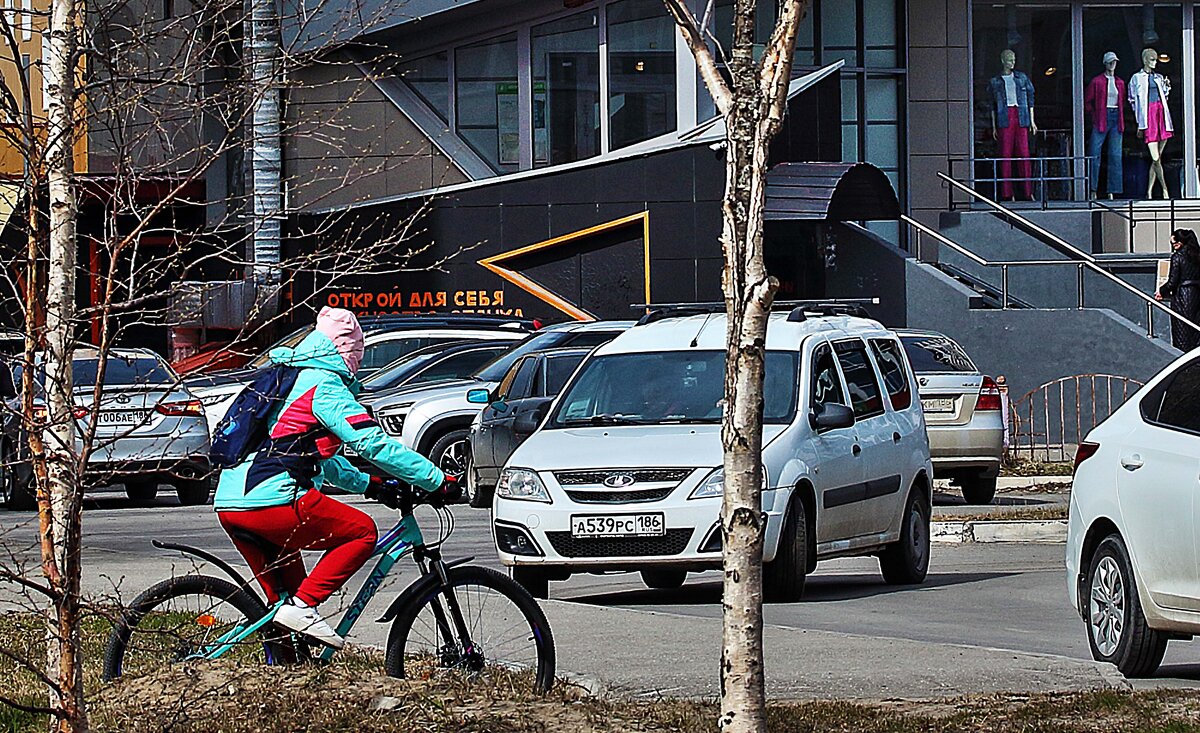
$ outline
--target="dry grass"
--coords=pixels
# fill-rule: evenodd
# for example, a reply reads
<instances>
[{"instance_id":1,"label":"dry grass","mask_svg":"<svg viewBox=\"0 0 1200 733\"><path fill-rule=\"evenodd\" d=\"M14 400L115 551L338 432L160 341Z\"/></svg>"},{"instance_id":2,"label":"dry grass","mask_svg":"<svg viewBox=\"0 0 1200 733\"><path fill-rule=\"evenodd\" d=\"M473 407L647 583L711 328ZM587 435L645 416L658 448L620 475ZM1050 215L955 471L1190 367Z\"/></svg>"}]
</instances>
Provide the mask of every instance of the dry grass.
<instances>
[{"instance_id":1,"label":"dry grass","mask_svg":"<svg viewBox=\"0 0 1200 733\"><path fill-rule=\"evenodd\" d=\"M1073 462L1043 462L1020 459L1002 466L1000 476L1063 476L1068 477L1073 474Z\"/></svg>"},{"instance_id":2,"label":"dry grass","mask_svg":"<svg viewBox=\"0 0 1200 733\"><path fill-rule=\"evenodd\" d=\"M995 507L983 513L969 511L967 507L961 508L955 507L939 508L939 513L934 517L934 521L960 520L971 521L1008 521L1031 520L1066 520L1068 516L1068 507L1064 505L1003 508Z\"/></svg>"},{"instance_id":3,"label":"dry grass","mask_svg":"<svg viewBox=\"0 0 1200 733\"><path fill-rule=\"evenodd\" d=\"M88 624L90 707L93 731L118 733L275 733L352 731L366 733L536 733L562 731L569 733L615 733L626 731L686 732L715 730L715 708L712 702L670 699L645 703L594 697L569 684L561 684L548 696L536 696L523 676L504 674L484 680L452 678L397 680L383 675L378 654L362 651L342 655L329 667L282 668L223 662L178 665L149 676L106 685L96 679L105 628L99 622ZM771 704L768 728L778 732L841 731L860 733L1081 733L1102 730L1177 733L1200 730L1200 693L1179 690L1145 693L1106 691L1034 696L1008 695L922 701L885 701L868 705L838 700ZM0 617L0 641L37 653L39 627L27 617ZM0 691L34 700L41 695L30 677L0 664ZM45 722L0 707L0 731L25 733L44 730ZM389 710L372 710L372 701L387 697Z\"/></svg>"}]
</instances>

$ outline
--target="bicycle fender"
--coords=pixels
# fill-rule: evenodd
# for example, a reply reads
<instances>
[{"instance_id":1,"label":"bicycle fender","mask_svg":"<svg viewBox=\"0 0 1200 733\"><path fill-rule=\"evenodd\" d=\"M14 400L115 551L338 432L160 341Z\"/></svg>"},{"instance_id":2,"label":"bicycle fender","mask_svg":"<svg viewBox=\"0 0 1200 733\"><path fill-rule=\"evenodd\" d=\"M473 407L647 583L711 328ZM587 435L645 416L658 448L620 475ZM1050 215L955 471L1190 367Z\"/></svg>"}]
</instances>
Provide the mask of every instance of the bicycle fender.
<instances>
[{"instance_id":1,"label":"bicycle fender","mask_svg":"<svg viewBox=\"0 0 1200 733\"><path fill-rule=\"evenodd\" d=\"M377 619L377 623L387 623L392 621L398 614L400 610L413 600L417 596L428 592L439 585L440 580L434 572L425 575L402 591L389 606L381 617ZM463 565L473 560L473 556L458 559L445 563L447 570Z\"/></svg>"},{"instance_id":2,"label":"bicycle fender","mask_svg":"<svg viewBox=\"0 0 1200 733\"><path fill-rule=\"evenodd\" d=\"M153 539L151 543L155 548L176 551L187 555L191 555L210 563L222 571L234 581L238 587L244 590L259 600L265 607L266 603L258 594L252 584L230 565L212 553L186 545Z\"/></svg>"}]
</instances>

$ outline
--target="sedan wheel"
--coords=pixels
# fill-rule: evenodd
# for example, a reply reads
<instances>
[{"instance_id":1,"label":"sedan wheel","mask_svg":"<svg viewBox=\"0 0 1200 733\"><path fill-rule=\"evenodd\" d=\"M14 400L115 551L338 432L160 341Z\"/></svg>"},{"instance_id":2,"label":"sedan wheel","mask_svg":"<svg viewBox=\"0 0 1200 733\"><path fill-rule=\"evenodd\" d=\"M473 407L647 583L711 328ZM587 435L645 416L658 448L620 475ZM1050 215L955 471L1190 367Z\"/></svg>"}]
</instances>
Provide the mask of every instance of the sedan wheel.
<instances>
[{"instance_id":1,"label":"sedan wheel","mask_svg":"<svg viewBox=\"0 0 1200 733\"><path fill-rule=\"evenodd\" d=\"M1096 660L1113 664L1127 677L1143 677L1151 675L1158 667L1164 655L1168 639L1166 634L1150 628L1141 606L1135 578L1125 545L1117 534L1113 534L1101 541L1092 557L1084 589L1086 604L1088 637L1093 656Z\"/></svg>"},{"instance_id":2,"label":"sedan wheel","mask_svg":"<svg viewBox=\"0 0 1200 733\"><path fill-rule=\"evenodd\" d=\"M432 447L429 457L432 462L448 476L460 481L465 477L469 447L468 438L469 432L464 429L450 431L439 439Z\"/></svg>"},{"instance_id":3,"label":"sedan wheel","mask_svg":"<svg viewBox=\"0 0 1200 733\"><path fill-rule=\"evenodd\" d=\"M1111 656L1116 653L1124 630L1125 606L1125 589L1122 576L1115 560L1111 557L1103 557L1097 565L1090 600L1089 617L1097 649L1103 656Z\"/></svg>"}]
</instances>

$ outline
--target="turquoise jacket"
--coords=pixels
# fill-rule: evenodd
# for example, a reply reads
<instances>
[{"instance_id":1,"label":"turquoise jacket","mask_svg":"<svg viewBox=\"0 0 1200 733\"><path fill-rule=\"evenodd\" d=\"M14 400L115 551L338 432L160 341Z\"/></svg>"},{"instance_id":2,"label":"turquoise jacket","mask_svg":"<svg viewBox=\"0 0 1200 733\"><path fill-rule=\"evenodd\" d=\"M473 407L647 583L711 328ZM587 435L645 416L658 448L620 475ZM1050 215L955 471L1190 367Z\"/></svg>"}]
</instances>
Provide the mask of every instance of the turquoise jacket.
<instances>
[{"instance_id":1,"label":"turquoise jacket","mask_svg":"<svg viewBox=\"0 0 1200 733\"><path fill-rule=\"evenodd\" d=\"M330 338L315 330L294 348L276 348L268 354L272 363L300 367L294 386L270 420L268 441L242 463L220 473L214 504L216 510L244 510L290 504L310 489L328 485L361 495L368 488L370 477L338 453L343 443L388 474L431 492L444 482L443 472L426 459L386 434L356 399L358 385Z\"/></svg>"}]
</instances>

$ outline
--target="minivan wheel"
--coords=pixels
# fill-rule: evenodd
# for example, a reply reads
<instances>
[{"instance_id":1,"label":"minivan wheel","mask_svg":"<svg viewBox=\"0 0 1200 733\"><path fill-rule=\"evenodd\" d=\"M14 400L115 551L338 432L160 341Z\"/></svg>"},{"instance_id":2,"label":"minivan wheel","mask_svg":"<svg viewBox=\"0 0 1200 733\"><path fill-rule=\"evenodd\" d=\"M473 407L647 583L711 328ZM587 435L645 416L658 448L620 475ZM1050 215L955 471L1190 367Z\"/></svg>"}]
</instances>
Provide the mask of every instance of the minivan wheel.
<instances>
[{"instance_id":1,"label":"minivan wheel","mask_svg":"<svg viewBox=\"0 0 1200 733\"><path fill-rule=\"evenodd\" d=\"M1145 677L1151 675L1159 666L1164 656L1168 639L1166 635L1149 627L1142 609L1133 572L1126 548L1118 535L1114 534L1107 537L1100 543L1092 557L1086 581L1087 625L1089 642L1094 659L1113 664L1127 677Z\"/></svg>"},{"instance_id":2,"label":"minivan wheel","mask_svg":"<svg viewBox=\"0 0 1200 733\"><path fill-rule=\"evenodd\" d=\"M803 595L808 562L808 528L804 503L797 499L793 499L785 515L775 559L764 566L763 589L765 601L774 602L798 602Z\"/></svg>"},{"instance_id":3,"label":"minivan wheel","mask_svg":"<svg viewBox=\"0 0 1200 733\"><path fill-rule=\"evenodd\" d=\"M511 577L536 599L547 599L549 578L547 573L541 568L522 566L512 566L511 571Z\"/></svg>"},{"instance_id":4,"label":"minivan wheel","mask_svg":"<svg viewBox=\"0 0 1200 733\"><path fill-rule=\"evenodd\" d=\"M176 492L181 505L188 506L204 505L208 501L211 487L209 479L205 477L197 479L187 479L178 481L175 486Z\"/></svg>"},{"instance_id":5,"label":"minivan wheel","mask_svg":"<svg viewBox=\"0 0 1200 733\"><path fill-rule=\"evenodd\" d=\"M661 568L640 570L640 574L643 582L649 589L676 589L682 586L687 576L687 571L674 569Z\"/></svg>"},{"instance_id":6,"label":"minivan wheel","mask_svg":"<svg viewBox=\"0 0 1200 733\"><path fill-rule=\"evenodd\" d=\"M962 477L958 480L965 502L970 505L987 505L992 503L996 492L997 484L997 476L988 477L976 474Z\"/></svg>"},{"instance_id":7,"label":"minivan wheel","mask_svg":"<svg viewBox=\"0 0 1200 733\"><path fill-rule=\"evenodd\" d=\"M158 483L154 480L147 481L127 481L125 484L125 491L128 498L136 504L142 505L151 503L157 497L158 491Z\"/></svg>"},{"instance_id":8,"label":"minivan wheel","mask_svg":"<svg viewBox=\"0 0 1200 733\"><path fill-rule=\"evenodd\" d=\"M468 438L470 430L464 429L456 429L448 432L437 440L430 449L428 458L432 462L447 475L461 481L465 475L467 467L467 457L469 450Z\"/></svg>"},{"instance_id":9,"label":"minivan wheel","mask_svg":"<svg viewBox=\"0 0 1200 733\"><path fill-rule=\"evenodd\" d=\"M914 489L909 495L905 509L900 539L886 547L879 557L881 571L886 583L895 585L921 584L927 575L930 553L930 522L928 506L922 492Z\"/></svg>"}]
</instances>

